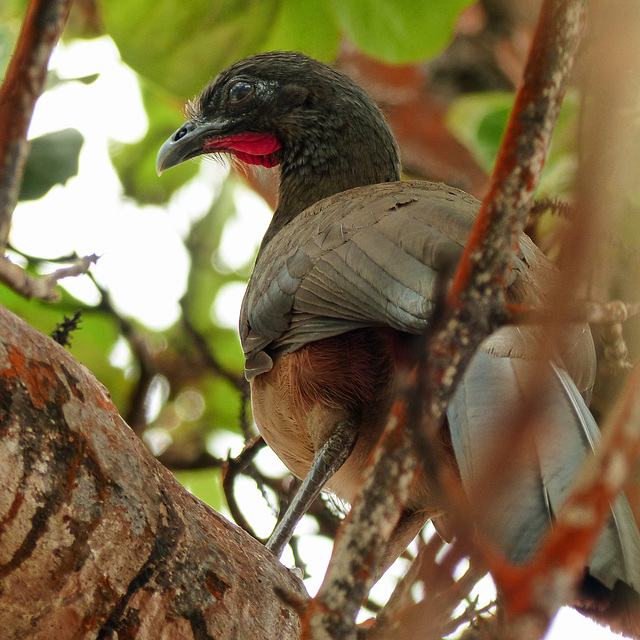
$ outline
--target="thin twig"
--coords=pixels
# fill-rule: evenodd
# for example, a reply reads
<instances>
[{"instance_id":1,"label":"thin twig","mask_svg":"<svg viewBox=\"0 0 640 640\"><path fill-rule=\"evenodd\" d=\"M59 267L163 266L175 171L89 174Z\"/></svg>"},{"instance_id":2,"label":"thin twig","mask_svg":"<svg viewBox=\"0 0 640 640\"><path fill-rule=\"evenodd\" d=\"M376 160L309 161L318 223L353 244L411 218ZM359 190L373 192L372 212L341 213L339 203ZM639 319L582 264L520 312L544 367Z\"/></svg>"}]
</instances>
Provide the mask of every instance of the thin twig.
<instances>
[{"instance_id":1,"label":"thin twig","mask_svg":"<svg viewBox=\"0 0 640 640\"><path fill-rule=\"evenodd\" d=\"M130 320L122 315L113 305L109 291L100 285L93 275L88 273L100 296L100 302L96 309L106 312L117 321L122 335L127 341L140 369L138 379L135 387L129 398L129 405L123 415L125 420L136 434L141 436L147 425L145 414L145 404L149 389L154 376L159 370L151 352L147 338L140 332Z\"/></svg>"},{"instance_id":2,"label":"thin twig","mask_svg":"<svg viewBox=\"0 0 640 640\"><path fill-rule=\"evenodd\" d=\"M202 356L207 366L216 374L227 380L242 393L244 398L248 397L248 384L243 376L239 376L223 367L212 352L206 339L196 328L192 323L188 315L186 300L183 298L180 302L182 311L181 320L187 333L191 338L199 352ZM245 423L243 431L247 428Z\"/></svg>"},{"instance_id":3,"label":"thin twig","mask_svg":"<svg viewBox=\"0 0 640 640\"><path fill-rule=\"evenodd\" d=\"M71 342L72 333L80 328L80 324L82 321L82 310L78 310L70 317L65 315L63 321L57 324L56 329L50 334L53 340L62 346L70 346Z\"/></svg>"},{"instance_id":4,"label":"thin twig","mask_svg":"<svg viewBox=\"0 0 640 640\"><path fill-rule=\"evenodd\" d=\"M261 436L257 436L245 446L242 452L234 459L228 458L223 465L222 470L222 483L223 489L232 518L239 526L256 539L261 539L257 535L240 509L237 503L234 488L235 480L238 475L244 472L246 468L250 465L257 454L266 444Z\"/></svg>"},{"instance_id":5,"label":"thin twig","mask_svg":"<svg viewBox=\"0 0 640 640\"><path fill-rule=\"evenodd\" d=\"M224 464L224 460L215 456L204 450L200 452L196 458L185 459L184 457L175 455L174 451L171 447L156 457L160 463L172 471L197 470L217 468L222 468Z\"/></svg>"},{"instance_id":6,"label":"thin twig","mask_svg":"<svg viewBox=\"0 0 640 640\"><path fill-rule=\"evenodd\" d=\"M640 303L629 303L619 300L613 300L606 303L587 301L578 302L569 306L564 311L563 320L570 323L609 324L621 324L640 313ZM511 323L519 325L553 323L553 318L550 318L548 310L544 309L522 309L511 309Z\"/></svg>"},{"instance_id":7,"label":"thin twig","mask_svg":"<svg viewBox=\"0 0 640 640\"><path fill-rule=\"evenodd\" d=\"M95 254L80 258L70 265L45 276L33 276L28 274L20 267L12 262L5 256L0 257L0 281L17 293L28 299L35 298L47 301L54 301L59 299L60 295L56 288L58 281L64 278L86 274L92 264L97 262L98 258Z\"/></svg>"},{"instance_id":8,"label":"thin twig","mask_svg":"<svg viewBox=\"0 0 640 640\"><path fill-rule=\"evenodd\" d=\"M533 202L527 216L526 226L528 227L536 223L541 216L547 212L562 218L568 218L573 209L573 205L567 202L564 202L558 198L542 198Z\"/></svg>"}]
</instances>

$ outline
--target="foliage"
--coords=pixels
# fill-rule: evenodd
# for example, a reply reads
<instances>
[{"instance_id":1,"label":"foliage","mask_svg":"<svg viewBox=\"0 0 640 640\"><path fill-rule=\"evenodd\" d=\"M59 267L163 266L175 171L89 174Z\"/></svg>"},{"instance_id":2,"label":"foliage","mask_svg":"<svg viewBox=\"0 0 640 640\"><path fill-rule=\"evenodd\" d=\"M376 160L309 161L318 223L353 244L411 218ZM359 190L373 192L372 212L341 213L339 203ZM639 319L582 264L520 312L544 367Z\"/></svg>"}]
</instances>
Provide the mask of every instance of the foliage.
<instances>
[{"instance_id":1,"label":"foliage","mask_svg":"<svg viewBox=\"0 0 640 640\"><path fill-rule=\"evenodd\" d=\"M263 50L296 49L328 62L336 57L341 36L345 35L364 51L392 63L422 60L433 55L445 45L453 32L455 22L462 8L469 4L469 0L457 0L444 3L429 2L417 3L406 0L313 0L309 2L296 2L292 0L201 0L179 4L169 0L130 3L125 0L113 0L104 6L107 30L118 46L125 62L163 89L179 97L194 95L214 75L235 60Z\"/></svg>"},{"instance_id":2,"label":"foliage","mask_svg":"<svg viewBox=\"0 0 640 640\"><path fill-rule=\"evenodd\" d=\"M65 184L70 177L77 175L78 169L78 158L84 139L81 133L75 129L69 129L45 134L34 139L31 143L19 196L19 200L34 200L42 197L56 184Z\"/></svg>"},{"instance_id":3,"label":"foliage","mask_svg":"<svg viewBox=\"0 0 640 640\"><path fill-rule=\"evenodd\" d=\"M482 167L488 172L492 170L495 160L513 103L513 94L508 92L486 92L462 95L455 100L448 112L447 124L456 135L472 152ZM564 195L568 193L573 182L575 167L575 130L578 107L577 95L569 93L564 101L545 166L545 170L538 189L538 196Z\"/></svg>"}]
</instances>

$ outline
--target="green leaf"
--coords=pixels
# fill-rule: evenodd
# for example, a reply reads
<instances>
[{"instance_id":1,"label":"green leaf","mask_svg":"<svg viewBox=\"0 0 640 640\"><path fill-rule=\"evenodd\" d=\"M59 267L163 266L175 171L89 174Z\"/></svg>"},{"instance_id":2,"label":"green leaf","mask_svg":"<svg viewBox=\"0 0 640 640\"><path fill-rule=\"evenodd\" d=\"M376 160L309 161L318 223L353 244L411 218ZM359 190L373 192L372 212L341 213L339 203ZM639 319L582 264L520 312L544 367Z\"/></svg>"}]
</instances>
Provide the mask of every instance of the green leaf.
<instances>
[{"instance_id":1,"label":"green leaf","mask_svg":"<svg viewBox=\"0 0 640 640\"><path fill-rule=\"evenodd\" d=\"M468 0L449 0L445 2L405 0L329 0L340 27L359 49L376 58L398 64L424 60L437 54L450 40L460 13L463 8L472 3Z\"/></svg>"},{"instance_id":2,"label":"green leaf","mask_svg":"<svg viewBox=\"0 0 640 640\"><path fill-rule=\"evenodd\" d=\"M222 430L239 433L239 426L241 399L237 389L224 379L211 377L203 389L203 393L207 399L207 405L201 421L201 428L206 434ZM241 353L239 345L235 343L234 347ZM235 370L241 372L243 367Z\"/></svg>"},{"instance_id":3,"label":"green leaf","mask_svg":"<svg viewBox=\"0 0 640 640\"><path fill-rule=\"evenodd\" d=\"M339 33L336 20L330 6L326 0L282 0L276 19L270 29L267 40L263 44L263 50L285 50L300 51L315 58L328 62L333 61L337 54L339 43Z\"/></svg>"},{"instance_id":4,"label":"green leaf","mask_svg":"<svg viewBox=\"0 0 640 640\"><path fill-rule=\"evenodd\" d=\"M46 134L33 139L31 143L19 196L19 200L33 200L43 197L55 184L65 184L70 177L77 175L78 169L78 158L84 139L81 133L77 129L70 128L63 130Z\"/></svg>"},{"instance_id":5,"label":"green leaf","mask_svg":"<svg viewBox=\"0 0 640 640\"><path fill-rule=\"evenodd\" d=\"M514 101L514 94L506 92L487 92L476 94L468 94L457 99L450 108L447 117L447 124L454 134L471 152L486 172L492 171ZM545 195L559 195L569 191L574 177L576 162L575 142L578 101L576 96L569 91L562 106L542 176L537 191L538 196Z\"/></svg>"},{"instance_id":6,"label":"green leaf","mask_svg":"<svg viewBox=\"0 0 640 640\"><path fill-rule=\"evenodd\" d=\"M275 19L279 3L275 0L191 0L187 2L176 2L172 0L110 0L102 5L108 32L118 46L123 60L131 67L174 95L190 97L199 92L207 81L232 62L259 50Z\"/></svg>"},{"instance_id":7,"label":"green leaf","mask_svg":"<svg viewBox=\"0 0 640 640\"><path fill-rule=\"evenodd\" d=\"M470 0L449 0L445 2L418 2L406 0L200 0L178 3L173 0L111 0L102 6L108 31L118 47L123 60L139 73L174 95L190 97L198 93L207 81L235 61L259 51L278 49L299 50L327 61L333 59L343 33L361 49L373 57L394 63L403 63L427 59L440 51L449 41L462 8L470 4Z\"/></svg>"},{"instance_id":8,"label":"green leaf","mask_svg":"<svg viewBox=\"0 0 640 640\"><path fill-rule=\"evenodd\" d=\"M0 79L4 78L6 68L10 59L15 42L15 33L9 29L7 25L0 21Z\"/></svg>"},{"instance_id":9,"label":"green leaf","mask_svg":"<svg viewBox=\"0 0 640 640\"><path fill-rule=\"evenodd\" d=\"M447 115L447 125L454 134L472 153L485 171L490 172L493 166L513 103L514 95L508 92L488 92L477 94L467 94L457 99L450 108Z\"/></svg>"}]
</instances>

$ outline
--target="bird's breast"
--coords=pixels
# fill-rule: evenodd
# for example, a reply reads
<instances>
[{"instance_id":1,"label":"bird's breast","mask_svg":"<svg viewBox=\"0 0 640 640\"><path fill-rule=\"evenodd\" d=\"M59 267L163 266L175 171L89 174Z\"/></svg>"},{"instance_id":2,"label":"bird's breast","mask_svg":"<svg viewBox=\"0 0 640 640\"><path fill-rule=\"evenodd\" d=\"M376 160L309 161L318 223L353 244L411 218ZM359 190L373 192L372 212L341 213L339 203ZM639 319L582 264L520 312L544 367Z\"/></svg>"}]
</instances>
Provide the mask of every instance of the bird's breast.
<instances>
[{"instance_id":1,"label":"bird's breast","mask_svg":"<svg viewBox=\"0 0 640 640\"><path fill-rule=\"evenodd\" d=\"M354 500L370 456L384 428L394 395L397 372L408 363L404 341L411 337L388 328L366 328L310 343L292 353L277 357L271 370L255 377L251 384L253 413L257 426L268 444L291 471L300 478L305 478L315 454L339 422L348 421L359 431L352 455L328 485L339 497L350 502Z\"/></svg>"}]
</instances>

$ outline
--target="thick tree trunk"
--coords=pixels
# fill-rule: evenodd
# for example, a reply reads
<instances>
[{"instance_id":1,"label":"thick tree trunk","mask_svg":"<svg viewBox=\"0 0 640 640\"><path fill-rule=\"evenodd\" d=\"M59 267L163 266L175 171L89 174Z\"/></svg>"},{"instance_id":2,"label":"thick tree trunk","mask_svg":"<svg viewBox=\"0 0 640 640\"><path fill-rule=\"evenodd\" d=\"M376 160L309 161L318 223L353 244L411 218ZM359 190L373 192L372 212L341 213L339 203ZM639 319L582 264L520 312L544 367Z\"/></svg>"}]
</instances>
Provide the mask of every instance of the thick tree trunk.
<instances>
[{"instance_id":1,"label":"thick tree trunk","mask_svg":"<svg viewBox=\"0 0 640 640\"><path fill-rule=\"evenodd\" d=\"M85 368L57 344L0 307L0 636L5 640L29 638L36 639L124 638L149 639L286 639L299 637L299 616L275 595L274 586L302 599L307 597L302 585L258 543L186 491L165 468L157 462L119 416L106 391Z\"/></svg>"}]
</instances>

